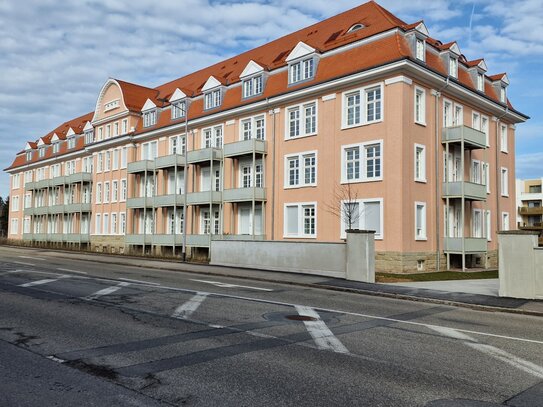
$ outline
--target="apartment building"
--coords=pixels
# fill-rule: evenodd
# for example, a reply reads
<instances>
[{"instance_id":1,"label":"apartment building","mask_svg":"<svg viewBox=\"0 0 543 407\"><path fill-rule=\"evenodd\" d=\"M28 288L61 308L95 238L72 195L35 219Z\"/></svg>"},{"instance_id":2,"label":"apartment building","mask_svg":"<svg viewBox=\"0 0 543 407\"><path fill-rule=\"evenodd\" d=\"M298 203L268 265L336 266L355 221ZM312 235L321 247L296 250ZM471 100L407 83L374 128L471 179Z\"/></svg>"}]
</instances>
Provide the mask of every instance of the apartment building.
<instances>
[{"instance_id":1,"label":"apartment building","mask_svg":"<svg viewBox=\"0 0 543 407\"><path fill-rule=\"evenodd\" d=\"M497 231L510 228L510 217L515 214L515 126L529 118L515 109L507 97L509 80L506 74L490 75L484 59L467 60L456 42L443 43L431 37L423 21L407 24L372 1L346 12L199 71L153 88L109 78L99 92L94 111L64 124L36 141L28 142L7 170L12 175L10 238L36 243L76 245L98 251L154 253L175 256L206 256L211 239L315 241L342 241L346 228L375 230L377 270L402 272L454 267L487 267L497 265Z\"/></svg>"},{"instance_id":2,"label":"apartment building","mask_svg":"<svg viewBox=\"0 0 543 407\"><path fill-rule=\"evenodd\" d=\"M542 189L543 183L543 178L539 179L521 180L516 180L516 194L518 212L517 215L517 221L518 229L523 230L534 231L539 234L539 245L543 247L543 193Z\"/></svg>"}]
</instances>

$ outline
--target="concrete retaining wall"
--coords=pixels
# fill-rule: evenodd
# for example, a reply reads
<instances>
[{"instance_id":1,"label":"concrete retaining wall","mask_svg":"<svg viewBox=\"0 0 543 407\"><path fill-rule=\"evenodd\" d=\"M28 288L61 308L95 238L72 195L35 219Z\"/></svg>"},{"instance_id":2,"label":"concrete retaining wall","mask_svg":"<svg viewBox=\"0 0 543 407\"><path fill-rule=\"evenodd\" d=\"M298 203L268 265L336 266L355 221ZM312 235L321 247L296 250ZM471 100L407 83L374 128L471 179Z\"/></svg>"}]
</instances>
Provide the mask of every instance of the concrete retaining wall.
<instances>
[{"instance_id":1,"label":"concrete retaining wall","mask_svg":"<svg viewBox=\"0 0 543 407\"><path fill-rule=\"evenodd\" d=\"M212 240L210 251L210 264L217 265L260 269L319 275L328 277L343 278L355 281L375 282L375 260L374 237L373 232L362 231L358 233L347 233L347 243L295 242L273 241L252 241Z\"/></svg>"},{"instance_id":2,"label":"concrete retaining wall","mask_svg":"<svg viewBox=\"0 0 543 407\"><path fill-rule=\"evenodd\" d=\"M538 248L538 235L532 232L520 231L511 231L499 233L499 276L500 284L499 295L505 297L532 299L543 299L543 249Z\"/></svg>"}]
</instances>

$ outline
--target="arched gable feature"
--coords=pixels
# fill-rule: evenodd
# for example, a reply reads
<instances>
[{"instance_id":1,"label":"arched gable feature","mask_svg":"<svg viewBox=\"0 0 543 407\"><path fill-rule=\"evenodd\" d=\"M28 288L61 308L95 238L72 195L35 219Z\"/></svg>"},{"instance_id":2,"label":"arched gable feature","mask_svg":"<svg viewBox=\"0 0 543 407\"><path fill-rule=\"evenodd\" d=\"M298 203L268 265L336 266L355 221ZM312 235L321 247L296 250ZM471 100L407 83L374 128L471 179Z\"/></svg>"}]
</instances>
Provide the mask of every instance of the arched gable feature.
<instances>
[{"instance_id":1,"label":"arched gable feature","mask_svg":"<svg viewBox=\"0 0 543 407\"><path fill-rule=\"evenodd\" d=\"M92 123L105 118L128 110L125 103L122 88L117 80L109 78L103 86L100 92L96 103L94 115L91 121ZM106 110L108 104L110 105Z\"/></svg>"}]
</instances>

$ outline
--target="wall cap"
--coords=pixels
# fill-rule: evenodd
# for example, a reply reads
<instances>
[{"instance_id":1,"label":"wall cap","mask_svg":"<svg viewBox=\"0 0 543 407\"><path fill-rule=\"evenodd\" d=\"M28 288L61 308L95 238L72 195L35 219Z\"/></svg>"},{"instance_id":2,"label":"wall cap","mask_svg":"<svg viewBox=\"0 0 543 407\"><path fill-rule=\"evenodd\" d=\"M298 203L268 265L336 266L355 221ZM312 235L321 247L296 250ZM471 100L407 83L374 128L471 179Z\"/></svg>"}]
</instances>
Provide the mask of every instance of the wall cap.
<instances>
[{"instance_id":1,"label":"wall cap","mask_svg":"<svg viewBox=\"0 0 543 407\"><path fill-rule=\"evenodd\" d=\"M513 230L509 231L502 231L498 232L498 235L531 235L538 236L539 234L540 233L536 231L518 230Z\"/></svg>"},{"instance_id":2,"label":"wall cap","mask_svg":"<svg viewBox=\"0 0 543 407\"><path fill-rule=\"evenodd\" d=\"M356 230L346 230L346 233L349 234L375 234L375 231L371 230L360 230L354 229Z\"/></svg>"}]
</instances>

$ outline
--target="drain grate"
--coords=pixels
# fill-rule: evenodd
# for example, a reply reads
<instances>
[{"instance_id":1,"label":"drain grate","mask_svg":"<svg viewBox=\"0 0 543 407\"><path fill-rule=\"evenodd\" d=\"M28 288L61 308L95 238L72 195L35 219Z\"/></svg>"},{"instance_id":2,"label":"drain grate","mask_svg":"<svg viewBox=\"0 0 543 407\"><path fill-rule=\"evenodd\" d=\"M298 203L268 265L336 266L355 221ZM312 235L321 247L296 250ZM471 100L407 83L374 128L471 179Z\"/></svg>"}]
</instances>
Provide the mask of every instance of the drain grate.
<instances>
[{"instance_id":1,"label":"drain grate","mask_svg":"<svg viewBox=\"0 0 543 407\"><path fill-rule=\"evenodd\" d=\"M298 321L316 321L317 319L313 317L304 315L288 315L284 318L291 320Z\"/></svg>"}]
</instances>

